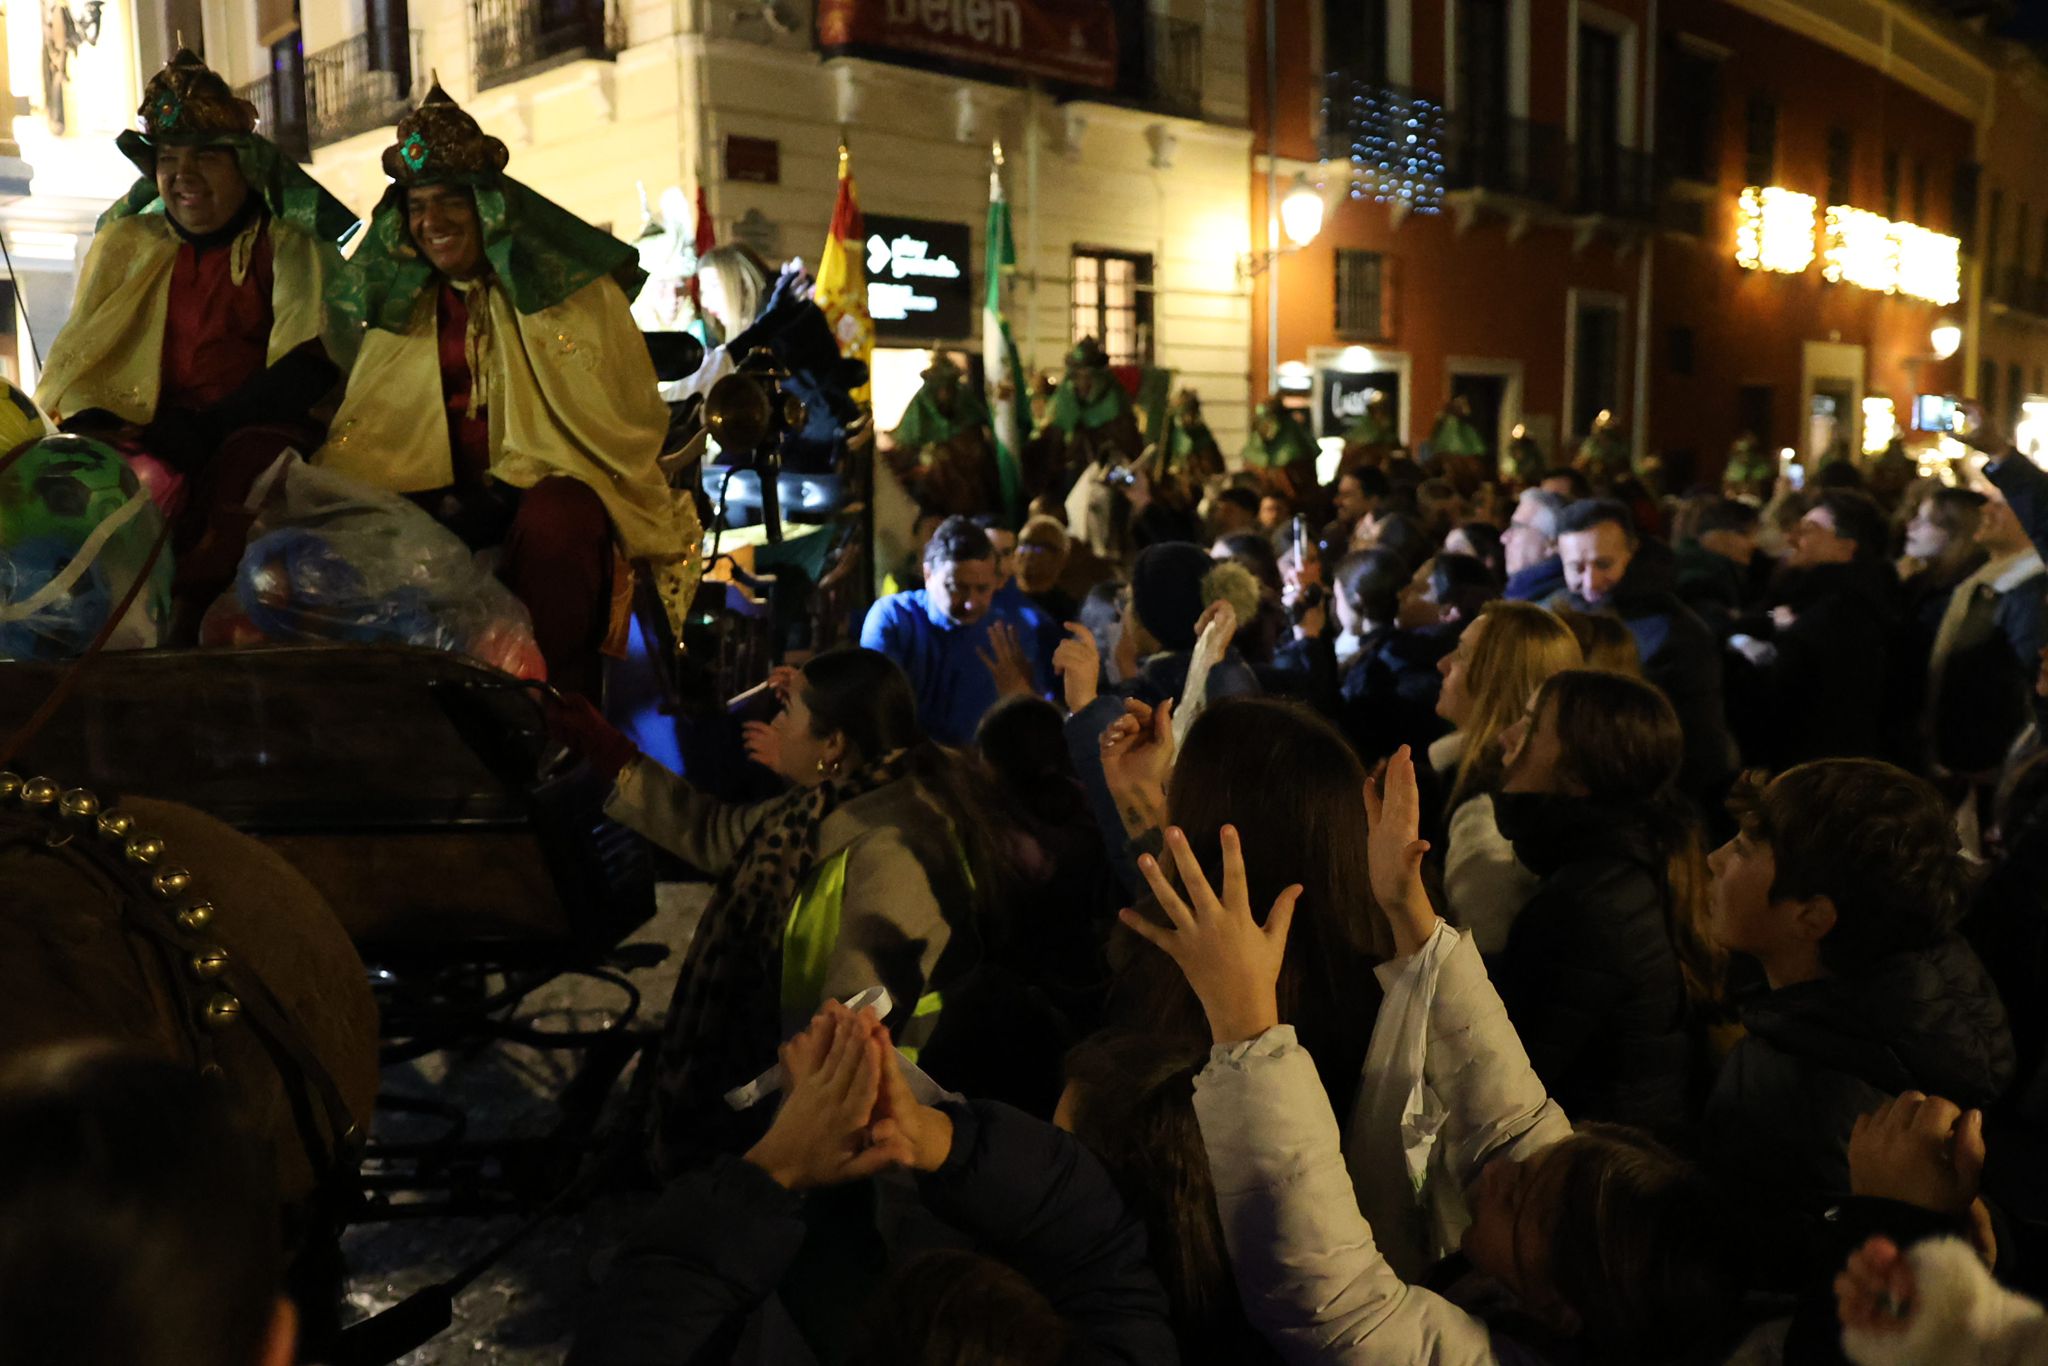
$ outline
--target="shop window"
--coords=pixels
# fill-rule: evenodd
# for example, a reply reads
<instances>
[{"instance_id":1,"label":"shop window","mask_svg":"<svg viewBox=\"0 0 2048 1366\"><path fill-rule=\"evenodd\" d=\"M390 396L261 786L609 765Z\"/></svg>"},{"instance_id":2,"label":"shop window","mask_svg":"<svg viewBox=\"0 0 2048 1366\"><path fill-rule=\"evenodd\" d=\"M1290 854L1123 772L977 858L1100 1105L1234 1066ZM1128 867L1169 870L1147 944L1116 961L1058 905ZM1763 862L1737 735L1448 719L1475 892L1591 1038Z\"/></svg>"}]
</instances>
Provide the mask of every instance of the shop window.
<instances>
[{"instance_id":1,"label":"shop window","mask_svg":"<svg viewBox=\"0 0 2048 1366\"><path fill-rule=\"evenodd\" d=\"M1381 253L1351 249L1339 249L1336 254L1335 329L1339 336L1349 340L1368 341L1383 340L1390 335L1385 304L1386 262Z\"/></svg>"},{"instance_id":2,"label":"shop window","mask_svg":"<svg viewBox=\"0 0 2048 1366\"><path fill-rule=\"evenodd\" d=\"M1146 365L1152 360L1153 303L1151 289L1153 266L1151 254L1118 252L1077 246L1073 252L1071 276L1072 338L1075 342L1090 336L1099 340L1113 365Z\"/></svg>"},{"instance_id":3,"label":"shop window","mask_svg":"<svg viewBox=\"0 0 2048 1366\"><path fill-rule=\"evenodd\" d=\"M1745 184L1757 186L1768 186L1775 183L1777 144L1778 110L1776 101L1767 95L1756 94L1749 97L1746 113L1746 129Z\"/></svg>"}]
</instances>

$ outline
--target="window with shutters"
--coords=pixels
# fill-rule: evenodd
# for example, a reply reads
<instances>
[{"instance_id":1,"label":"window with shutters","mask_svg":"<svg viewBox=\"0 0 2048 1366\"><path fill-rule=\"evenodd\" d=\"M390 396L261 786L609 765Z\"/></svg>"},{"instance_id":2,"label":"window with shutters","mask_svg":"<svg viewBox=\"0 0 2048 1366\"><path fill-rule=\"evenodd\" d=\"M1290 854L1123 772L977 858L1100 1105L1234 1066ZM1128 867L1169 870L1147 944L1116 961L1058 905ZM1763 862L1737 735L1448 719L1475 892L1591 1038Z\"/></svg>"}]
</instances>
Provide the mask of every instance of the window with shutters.
<instances>
[{"instance_id":1,"label":"window with shutters","mask_svg":"<svg viewBox=\"0 0 2048 1366\"><path fill-rule=\"evenodd\" d=\"M1336 253L1335 330L1344 340L1377 341L1390 337L1386 293L1386 261L1382 253L1353 249L1338 249Z\"/></svg>"},{"instance_id":2,"label":"window with shutters","mask_svg":"<svg viewBox=\"0 0 2048 1366\"><path fill-rule=\"evenodd\" d=\"M1089 247L1074 248L1071 270L1072 341L1093 337L1101 343L1112 365L1147 365L1152 359L1153 303L1151 290L1153 266L1151 254L1120 252Z\"/></svg>"}]
</instances>

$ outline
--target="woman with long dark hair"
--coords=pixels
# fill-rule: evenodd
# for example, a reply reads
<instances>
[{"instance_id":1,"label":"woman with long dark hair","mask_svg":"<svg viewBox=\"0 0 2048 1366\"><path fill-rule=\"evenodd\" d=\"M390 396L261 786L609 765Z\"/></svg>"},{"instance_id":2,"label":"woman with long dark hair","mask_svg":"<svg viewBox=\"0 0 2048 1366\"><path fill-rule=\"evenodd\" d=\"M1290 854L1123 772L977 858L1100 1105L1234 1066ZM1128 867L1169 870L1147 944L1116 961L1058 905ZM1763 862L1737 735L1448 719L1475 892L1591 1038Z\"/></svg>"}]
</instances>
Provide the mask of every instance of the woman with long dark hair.
<instances>
[{"instance_id":1,"label":"woman with long dark hair","mask_svg":"<svg viewBox=\"0 0 2048 1366\"><path fill-rule=\"evenodd\" d=\"M654 1064L655 1128L650 1149L658 1169L703 1140L698 1130L724 1109L720 1097L771 1065L777 1047L827 999L843 999L874 985L887 987L893 1005L886 1022L899 1044L920 1044L935 1024L942 986L963 976L980 956L980 923L989 900L1005 882L983 778L968 760L929 741L919 727L910 683L895 663L875 651L847 647L826 652L779 678L784 705L758 754L794 786L766 803L720 801L629 749L605 808L607 814L719 881L687 951Z\"/></svg>"},{"instance_id":2,"label":"woman with long dark hair","mask_svg":"<svg viewBox=\"0 0 2048 1366\"><path fill-rule=\"evenodd\" d=\"M1717 997L1722 960L1704 933L1706 873L1695 813L1675 790L1685 745L1673 707L1655 687L1629 675L1584 669L1560 672L1546 680L1523 717L1502 734L1507 771L1495 804L1496 821L1539 883L1509 931L1496 976L1511 1019L1545 1088L1575 1115L1638 1125L1667 1135L1689 1129L1696 1112L1697 1007Z\"/></svg>"}]
</instances>

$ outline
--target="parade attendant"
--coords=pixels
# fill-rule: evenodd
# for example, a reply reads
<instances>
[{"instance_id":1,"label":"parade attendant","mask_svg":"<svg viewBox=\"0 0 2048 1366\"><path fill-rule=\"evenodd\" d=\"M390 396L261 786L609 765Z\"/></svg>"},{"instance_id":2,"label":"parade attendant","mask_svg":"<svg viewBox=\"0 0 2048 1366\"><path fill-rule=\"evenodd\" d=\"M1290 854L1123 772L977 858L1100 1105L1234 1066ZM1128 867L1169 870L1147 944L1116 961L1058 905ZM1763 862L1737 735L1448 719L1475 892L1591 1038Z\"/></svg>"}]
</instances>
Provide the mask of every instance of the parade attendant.
<instances>
[{"instance_id":1,"label":"parade attendant","mask_svg":"<svg viewBox=\"0 0 2048 1366\"><path fill-rule=\"evenodd\" d=\"M1242 457L1245 468L1264 471L1269 487L1286 494L1297 508L1316 495L1318 483L1315 465L1318 449L1307 427L1286 405L1283 397L1276 393L1257 410Z\"/></svg>"},{"instance_id":2,"label":"parade attendant","mask_svg":"<svg viewBox=\"0 0 2048 1366\"><path fill-rule=\"evenodd\" d=\"M1345 430L1342 457L1346 468L1361 464L1380 466L1386 463L1400 443L1389 401L1379 390L1368 391L1367 409Z\"/></svg>"},{"instance_id":3,"label":"parade attendant","mask_svg":"<svg viewBox=\"0 0 2048 1366\"><path fill-rule=\"evenodd\" d=\"M318 461L334 471L415 497L475 549L501 547L500 576L528 608L553 683L592 696L601 682L601 655L623 649L635 562L645 563L677 635L699 574L701 533L693 501L671 488L657 464L670 420L645 346L627 306L642 281L633 250L502 174L509 154L437 86L402 124L382 163L392 182L351 265L354 300L367 322L359 362ZM445 414L445 422L420 421L428 411Z\"/></svg>"},{"instance_id":4,"label":"parade attendant","mask_svg":"<svg viewBox=\"0 0 2048 1366\"><path fill-rule=\"evenodd\" d=\"M1482 478L1481 463L1488 454L1487 445L1471 422L1470 402L1461 395L1453 397L1440 414L1430 439L1431 451L1444 473L1462 486L1467 484L1476 489Z\"/></svg>"},{"instance_id":5,"label":"parade attendant","mask_svg":"<svg viewBox=\"0 0 2048 1366\"><path fill-rule=\"evenodd\" d=\"M1219 446L1203 418L1198 394L1191 389L1184 388L1175 396L1167 438L1168 469L1182 476L1198 487L1225 474L1225 462Z\"/></svg>"},{"instance_id":6,"label":"parade attendant","mask_svg":"<svg viewBox=\"0 0 2048 1366\"><path fill-rule=\"evenodd\" d=\"M140 110L142 129L123 132L116 142L144 177L104 213L80 274L71 318L52 345L37 392L37 401L67 429L111 440L134 460L147 456L167 467L166 496L183 482L173 529L180 631L191 637L206 605L232 578L251 519L243 508L252 480L288 445L311 449L321 437L307 413L333 389L348 358L352 330L335 322L324 302L329 280L344 269L336 245L356 218L267 140L255 134L256 111L191 52L183 49L148 82Z\"/></svg>"},{"instance_id":7,"label":"parade attendant","mask_svg":"<svg viewBox=\"0 0 2048 1366\"><path fill-rule=\"evenodd\" d=\"M924 382L906 409L901 423L890 433L892 465L911 488L921 507L948 515L986 512L998 506L1001 495L989 414L980 393L962 383L963 375L957 364L942 352L934 352L930 366L921 374Z\"/></svg>"},{"instance_id":8,"label":"parade attendant","mask_svg":"<svg viewBox=\"0 0 2048 1366\"><path fill-rule=\"evenodd\" d=\"M1027 492L1063 498L1081 476L1092 467L1133 462L1144 445L1130 397L1110 372L1108 356L1095 338L1083 338L1067 355L1065 376L1055 392L1045 421L1026 449Z\"/></svg>"}]
</instances>

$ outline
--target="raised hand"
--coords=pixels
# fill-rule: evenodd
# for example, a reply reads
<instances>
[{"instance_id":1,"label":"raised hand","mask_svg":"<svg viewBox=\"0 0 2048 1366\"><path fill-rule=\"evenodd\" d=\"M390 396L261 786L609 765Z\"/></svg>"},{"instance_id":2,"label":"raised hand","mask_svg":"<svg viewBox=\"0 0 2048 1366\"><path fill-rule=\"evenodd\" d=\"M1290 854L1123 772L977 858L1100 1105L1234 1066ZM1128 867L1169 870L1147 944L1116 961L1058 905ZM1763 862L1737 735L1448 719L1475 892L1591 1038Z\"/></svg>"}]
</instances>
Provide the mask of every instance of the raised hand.
<instances>
[{"instance_id":1,"label":"raised hand","mask_svg":"<svg viewBox=\"0 0 2048 1366\"><path fill-rule=\"evenodd\" d=\"M1141 856L1138 866L1172 927L1160 927L1128 907L1119 913L1124 924L1173 958L1200 999L1218 1044L1254 1038L1279 1023L1276 986L1295 907L1303 888L1298 884L1281 891L1262 926L1252 917L1240 844L1234 826L1221 827L1223 889L1220 898L1210 886L1181 829L1168 829L1165 842L1189 895L1183 900L1152 856Z\"/></svg>"},{"instance_id":2,"label":"raised hand","mask_svg":"<svg viewBox=\"0 0 2048 1366\"><path fill-rule=\"evenodd\" d=\"M1908 1090L1855 1121L1848 1149L1852 1194L1899 1201L1942 1214L1960 1216L1970 1212L1978 1194L1985 1157L1981 1111L1965 1111L1948 1100Z\"/></svg>"},{"instance_id":3,"label":"raised hand","mask_svg":"<svg viewBox=\"0 0 2048 1366\"><path fill-rule=\"evenodd\" d=\"M881 1066L881 1085L868 1137L873 1146L893 1151L902 1165L921 1171L935 1171L944 1164L952 1149L953 1123L944 1112L919 1102L910 1090L888 1036L877 1021L871 1032Z\"/></svg>"},{"instance_id":4,"label":"raised hand","mask_svg":"<svg viewBox=\"0 0 2048 1366\"><path fill-rule=\"evenodd\" d=\"M1369 871L1374 894L1391 924L1398 956L1405 957L1417 952L1435 931L1438 919L1421 881L1421 862L1430 845L1419 837L1420 799L1411 749L1404 744L1385 762L1382 774L1365 783L1364 798L1367 818Z\"/></svg>"},{"instance_id":5,"label":"raised hand","mask_svg":"<svg viewBox=\"0 0 2048 1366\"><path fill-rule=\"evenodd\" d=\"M995 683L1000 697L1035 693L1030 663L1015 627L1006 622L999 621L991 624L988 631L989 649L976 651Z\"/></svg>"},{"instance_id":6,"label":"raised hand","mask_svg":"<svg viewBox=\"0 0 2048 1366\"><path fill-rule=\"evenodd\" d=\"M790 1079L784 1100L767 1134L744 1157L792 1192L870 1177L906 1159L902 1144L873 1144L868 1133L879 1094L881 1067L872 1036L872 1021L839 1008L816 1017L810 1027L782 1048L782 1061Z\"/></svg>"},{"instance_id":7,"label":"raised hand","mask_svg":"<svg viewBox=\"0 0 2048 1366\"><path fill-rule=\"evenodd\" d=\"M1053 669L1060 677L1064 697L1070 713L1077 713L1089 705L1098 694L1101 665L1099 649L1093 634L1085 625L1071 621L1065 627L1068 637L1059 644L1053 655Z\"/></svg>"},{"instance_id":8,"label":"raised hand","mask_svg":"<svg viewBox=\"0 0 2048 1366\"><path fill-rule=\"evenodd\" d=\"M1105 782L1128 834L1135 836L1160 826L1166 815L1166 786L1171 776L1173 760L1172 727L1173 700L1165 700L1156 709L1136 699L1125 701L1125 715L1110 723L1099 744Z\"/></svg>"},{"instance_id":9,"label":"raised hand","mask_svg":"<svg viewBox=\"0 0 2048 1366\"><path fill-rule=\"evenodd\" d=\"M1198 643L1211 623L1222 622L1224 646L1227 648L1240 626L1235 609L1226 599L1218 599L1207 606L1196 622L1195 635Z\"/></svg>"}]
</instances>

